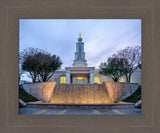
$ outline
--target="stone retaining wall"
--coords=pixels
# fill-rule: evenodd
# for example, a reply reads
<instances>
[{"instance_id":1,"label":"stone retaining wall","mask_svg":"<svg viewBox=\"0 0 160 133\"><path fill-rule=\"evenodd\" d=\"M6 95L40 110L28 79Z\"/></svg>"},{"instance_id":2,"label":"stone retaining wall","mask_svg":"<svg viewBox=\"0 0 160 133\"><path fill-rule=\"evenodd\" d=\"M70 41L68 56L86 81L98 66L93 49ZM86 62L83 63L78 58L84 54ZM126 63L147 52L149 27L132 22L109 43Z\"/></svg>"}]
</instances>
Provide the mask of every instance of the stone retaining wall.
<instances>
[{"instance_id":1,"label":"stone retaining wall","mask_svg":"<svg viewBox=\"0 0 160 133\"><path fill-rule=\"evenodd\" d=\"M112 101L112 102L119 101L123 100L129 96L137 90L139 85L137 84L139 83L128 83L112 82L105 82L105 85L108 91L110 97Z\"/></svg>"},{"instance_id":2,"label":"stone retaining wall","mask_svg":"<svg viewBox=\"0 0 160 133\"><path fill-rule=\"evenodd\" d=\"M30 94L35 97L40 101L50 102L49 101L51 96L54 89L54 87L56 83L57 82L42 82L38 83L28 83L23 85L24 90Z\"/></svg>"},{"instance_id":3,"label":"stone retaining wall","mask_svg":"<svg viewBox=\"0 0 160 133\"><path fill-rule=\"evenodd\" d=\"M111 100L111 102L119 101L123 100L129 96L137 90L138 86L138 84L136 83L123 83L117 82L119 83L113 82L105 82L105 86L108 92L108 94ZM55 89L56 82L42 82L38 83L28 83L23 85L24 90L26 91L30 94L35 97L40 101L49 102L54 89ZM76 91L77 88L73 89ZM86 90L87 89L83 90L86 91ZM67 93L66 93L67 95L69 94ZM85 92L84 95L86 95ZM92 91L96 91L94 90L93 90ZM62 84L61 86L63 86ZM91 93L93 92L89 92ZM66 89L67 91L67 88Z\"/></svg>"}]
</instances>

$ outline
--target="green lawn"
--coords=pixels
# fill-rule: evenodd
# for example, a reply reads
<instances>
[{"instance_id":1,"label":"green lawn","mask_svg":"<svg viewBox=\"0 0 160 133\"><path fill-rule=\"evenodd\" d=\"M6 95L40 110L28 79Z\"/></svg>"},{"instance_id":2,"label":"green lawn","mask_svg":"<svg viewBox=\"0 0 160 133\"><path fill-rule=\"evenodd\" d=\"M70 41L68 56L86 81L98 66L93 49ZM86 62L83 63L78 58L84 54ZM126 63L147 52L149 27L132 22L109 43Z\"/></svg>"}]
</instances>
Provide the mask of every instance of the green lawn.
<instances>
[{"instance_id":1,"label":"green lawn","mask_svg":"<svg viewBox=\"0 0 160 133\"><path fill-rule=\"evenodd\" d=\"M138 102L141 98L141 86L139 86L139 87L132 95L128 97L124 100L122 101L127 102L135 103Z\"/></svg>"},{"instance_id":2,"label":"green lawn","mask_svg":"<svg viewBox=\"0 0 160 133\"><path fill-rule=\"evenodd\" d=\"M38 99L37 99L31 95L26 92L22 87L19 87L19 98L25 102L31 102L38 101Z\"/></svg>"}]
</instances>

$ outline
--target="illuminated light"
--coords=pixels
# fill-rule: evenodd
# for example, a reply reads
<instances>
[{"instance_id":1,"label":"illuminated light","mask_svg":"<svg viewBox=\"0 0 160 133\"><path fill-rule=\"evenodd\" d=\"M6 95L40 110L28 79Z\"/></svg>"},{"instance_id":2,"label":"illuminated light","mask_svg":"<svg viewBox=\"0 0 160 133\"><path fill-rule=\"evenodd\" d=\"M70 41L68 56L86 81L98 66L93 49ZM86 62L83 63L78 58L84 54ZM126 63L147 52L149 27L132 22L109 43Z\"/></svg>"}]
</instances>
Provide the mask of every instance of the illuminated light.
<instances>
[{"instance_id":1,"label":"illuminated light","mask_svg":"<svg viewBox=\"0 0 160 133\"><path fill-rule=\"evenodd\" d=\"M77 77L77 79L83 79L83 77Z\"/></svg>"},{"instance_id":2,"label":"illuminated light","mask_svg":"<svg viewBox=\"0 0 160 133\"><path fill-rule=\"evenodd\" d=\"M124 76L120 78L119 81L120 82L125 82L125 77Z\"/></svg>"},{"instance_id":3,"label":"illuminated light","mask_svg":"<svg viewBox=\"0 0 160 133\"><path fill-rule=\"evenodd\" d=\"M66 84L66 76L61 76L60 79L60 84Z\"/></svg>"},{"instance_id":4,"label":"illuminated light","mask_svg":"<svg viewBox=\"0 0 160 133\"><path fill-rule=\"evenodd\" d=\"M94 83L99 84L100 84L100 77L98 76L94 76Z\"/></svg>"},{"instance_id":5,"label":"illuminated light","mask_svg":"<svg viewBox=\"0 0 160 133\"><path fill-rule=\"evenodd\" d=\"M72 84L87 84L88 82L88 80L87 76L74 76L72 80Z\"/></svg>"}]
</instances>

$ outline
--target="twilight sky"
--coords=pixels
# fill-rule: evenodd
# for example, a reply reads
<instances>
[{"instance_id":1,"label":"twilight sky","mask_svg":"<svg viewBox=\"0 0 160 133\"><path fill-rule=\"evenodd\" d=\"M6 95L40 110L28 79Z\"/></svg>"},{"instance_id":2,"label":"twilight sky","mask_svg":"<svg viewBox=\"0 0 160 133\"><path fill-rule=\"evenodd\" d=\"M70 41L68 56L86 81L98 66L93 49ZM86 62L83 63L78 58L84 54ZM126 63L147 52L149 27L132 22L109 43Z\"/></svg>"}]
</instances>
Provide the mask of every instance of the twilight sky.
<instances>
[{"instance_id":1,"label":"twilight sky","mask_svg":"<svg viewBox=\"0 0 160 133\"><path fill-rule=\"evenodd\" d=\"M31 47L43 49L53 54L59 55L63 63L62 68L72 66L74 58L74 54L76 47L76 43L80 32L81 32L83 41L85 46L84 48L86 55L86 59L89 66L93 66L98 68L101 62L106 61L108 57L109 57L118 50L126 48L128 46L132 46L141 45L141 19L19 19L19 50L21 51L26 48Z\"/></svg>"}]
</instances>

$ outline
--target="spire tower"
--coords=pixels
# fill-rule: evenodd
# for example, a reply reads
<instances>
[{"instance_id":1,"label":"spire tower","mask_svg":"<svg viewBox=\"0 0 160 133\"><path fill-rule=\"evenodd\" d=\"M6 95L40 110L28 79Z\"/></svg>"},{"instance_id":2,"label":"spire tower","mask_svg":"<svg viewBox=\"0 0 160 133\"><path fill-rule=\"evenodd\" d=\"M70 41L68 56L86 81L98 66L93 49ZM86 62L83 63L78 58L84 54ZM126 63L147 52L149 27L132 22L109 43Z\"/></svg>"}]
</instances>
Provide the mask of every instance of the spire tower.
<instances>
[{"instance_id":1,"label":"spire tower","mask_svg":"<svg viewBox=\"0 0 160 133\"><path fill-rule=\"evenodd\" d=\"M73 66L78 67L86 67L87 65L87 61L85 59L84 44L84 42L82 42L81 33L82 32L79 32L79 36L78 41L76 44L75 61L74 59L73 64Z\"/></svg>"}]
</instances>

